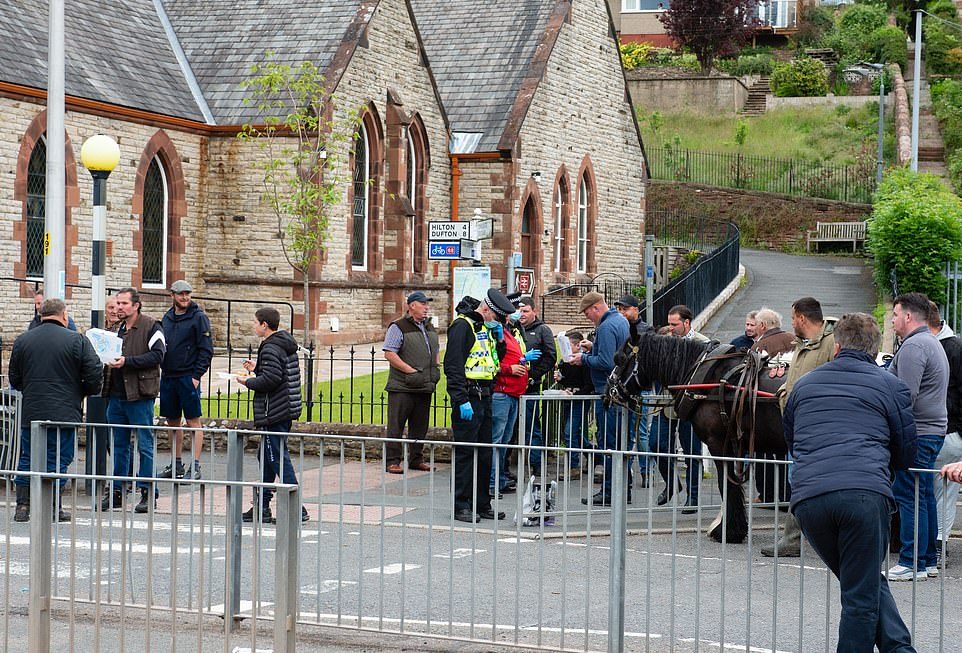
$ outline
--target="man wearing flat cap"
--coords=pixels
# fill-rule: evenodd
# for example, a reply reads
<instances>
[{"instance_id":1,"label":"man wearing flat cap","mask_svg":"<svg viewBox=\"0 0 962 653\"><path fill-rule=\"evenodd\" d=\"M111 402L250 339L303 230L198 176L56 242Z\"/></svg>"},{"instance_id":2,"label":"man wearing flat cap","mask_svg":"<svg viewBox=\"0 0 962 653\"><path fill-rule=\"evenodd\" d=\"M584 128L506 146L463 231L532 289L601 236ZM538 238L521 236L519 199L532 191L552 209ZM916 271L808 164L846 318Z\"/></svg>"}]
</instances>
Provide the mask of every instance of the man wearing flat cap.
<instances>
[{"instance_id":1,"label":"man wearing flat cap","mask_svg":"<svg viewBox=\"0 0 962 653\"><path fill-rule=\"evenodd\" d=\"M482 519L504 519L504 513L492 510L489 483L491 476L492 458L491 449L473 446L474 444L492 444L492 386L499 369L499 345L503 349L504 322L516 309L502 292L490 288L483 302L471 297L465 297L456 308L457 315L449 327L447 345L443 363L452 409L452 429L455 442L454 467L454 520L474 523Z\"/></svg>"},{"instance_id":2,"label":"man wearing flat cap","mask_svg":"<svg viewBox=\"0 0 962 653\"><path fill-rule=\"evenodd\" d=\"M608 378L615 366L614 359L629 337L629 323L615 308L609 308L603 295L597 292L589 292L582 298L580 310L596 327L596 337L594 342L586 340L581 342L582 353L573 354L571 364L587 366L596 392L604 395ZM598 444L600 448L613 450L619 447L618 437L620 432L620 406L605 407L603 400L595 400L596 423L598 427ZM581 499L584 505L611 506L612 461L610 456L604 456L605 475L602 488L592 497ZM631 499L629 483L628 502Z\"/></svg>"},{"instance_id":3,"label":"man wearing flat cap","mask_svg":"<svg viewBox=\"0 0 962 653\"><path fill-rule=\"evenodd\" d=\"M192 286L183 279L172 283L170 290L172 306L162 318L162 327L167 343L167 350L161 369L162 373L160 385L160 415L165 418L167 426L174 427L172 450L174 461L158 474L162 478L190 478L197 479L201 477L200 461L205 433L199 429L192 432L192 461L186 469L181 459L183 442L182 417L189 428L200 429L202 412L201 399L201 379L209 370L213 352L210 321L204 311L191 299Z\"/></svg>"},{"instance_id":4,"label":"man wearing flat cap","mask_svg":"<svg viewBox=\"0 0 962 653\"><path fill-rule=\"evenodd\" d=\"M391 323L387 331L383 348L384 356L390 365L387 384L388 404L387 436L385 466L389 474L404 474L404 462L410 470L431 471L433 467L424 461L423 445L415 442L407 443L407 456L403 455L401 442L396 441L405 437L405 424L407 428L406 439L414 441L424 440L427 432L432 395L440 378L438 334L431 322L429 314L431 298L421 291L414 291L406 299L407 311L405 315Z\"/></svg>"}]
</instances>

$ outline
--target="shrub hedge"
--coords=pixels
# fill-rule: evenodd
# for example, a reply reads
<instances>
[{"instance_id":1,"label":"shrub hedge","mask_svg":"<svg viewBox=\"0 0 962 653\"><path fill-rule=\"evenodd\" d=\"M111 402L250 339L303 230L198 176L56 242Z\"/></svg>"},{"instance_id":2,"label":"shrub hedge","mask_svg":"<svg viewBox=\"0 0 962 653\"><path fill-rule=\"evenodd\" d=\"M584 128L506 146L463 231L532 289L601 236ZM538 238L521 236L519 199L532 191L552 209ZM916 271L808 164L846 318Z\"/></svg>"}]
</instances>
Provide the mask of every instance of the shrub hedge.
<instances>
[{"instance_id":1,"label":"shrub hedge","mask_svg":"<svg viewBox=\"0 0 962 653\"><path fill-rule=\"evenodd\" d=\"M821 61L808 57L800 57L788 62L775 64L770 79L770 85L773 92L777 97L810 97L825 96L829 88L827 70Z\"/></svg>"},{"instance_id":2,"label":"shrub hedge","mask_svg":"<svg viewBox=\"0 0 962 653\"><path fill-rule=\"evenodd\" d=\"M936 303L944 302L945 286L944 266L946 261L957 260L962 256L962 201L942 184L938 177L930 174L913 172L905 168L889 170L876 192L871 218L868 223L867 248L874 257L874 271L876 283L883 288L890 288L890 271L895 270L900 292L915 291L926 293Z\"/></svg>"}]
</instances>

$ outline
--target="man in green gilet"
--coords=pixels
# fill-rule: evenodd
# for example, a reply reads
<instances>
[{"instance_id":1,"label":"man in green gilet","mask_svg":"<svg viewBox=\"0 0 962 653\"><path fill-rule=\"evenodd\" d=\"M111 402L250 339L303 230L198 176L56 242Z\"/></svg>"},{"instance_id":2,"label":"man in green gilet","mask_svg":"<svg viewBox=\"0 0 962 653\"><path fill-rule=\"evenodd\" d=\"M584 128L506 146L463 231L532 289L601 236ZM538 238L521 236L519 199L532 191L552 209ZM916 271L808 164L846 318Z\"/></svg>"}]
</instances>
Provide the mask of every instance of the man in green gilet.
<instances>
[{"instance_id":1,"label":"man in green gilet","mask_svg":"<svg viewBox=\"0 0 962 653\"><path fill-rule=\"evenodd\" d=\"M407 297L407 311L405 315L391 323L386 334L383 348L385 359L391 364L387 383L388 403L387 437L393 440L386 442L386 472L393 474L403 474L404 458L399 440L403 438L406 424L408 441L406 463L411 470L431 471L433 467L424 461L423 447L418 441L425 439L429 420L431 401L435 387L440 378L438 335L428 314L430 298L423 292L417 290Z\"/></svg>"}]
</instances>

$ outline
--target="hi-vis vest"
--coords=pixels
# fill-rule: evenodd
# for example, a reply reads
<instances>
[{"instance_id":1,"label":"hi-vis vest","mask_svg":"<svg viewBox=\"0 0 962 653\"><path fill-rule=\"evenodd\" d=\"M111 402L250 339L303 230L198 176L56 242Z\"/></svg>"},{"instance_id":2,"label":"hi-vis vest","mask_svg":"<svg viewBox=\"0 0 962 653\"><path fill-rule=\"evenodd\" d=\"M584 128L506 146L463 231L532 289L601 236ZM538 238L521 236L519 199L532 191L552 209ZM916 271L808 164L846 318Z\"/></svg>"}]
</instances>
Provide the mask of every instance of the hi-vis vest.
<instances>
[{"instance_id":1,"label":"hi-vis vest","mask_svg":"<svg viewBox=\"0 0 962 653\"><path fill-rule=\"evenodd\" d=\"M475 337L475 342L472 346L465 364L465 374L467 379L488 381L492 381L498 372L499 366L494 342L486 328L482 326L481 330L476 332L474 320L460 313L456 319L463 319L468 322Z\"/></svg>"}]
</instances>

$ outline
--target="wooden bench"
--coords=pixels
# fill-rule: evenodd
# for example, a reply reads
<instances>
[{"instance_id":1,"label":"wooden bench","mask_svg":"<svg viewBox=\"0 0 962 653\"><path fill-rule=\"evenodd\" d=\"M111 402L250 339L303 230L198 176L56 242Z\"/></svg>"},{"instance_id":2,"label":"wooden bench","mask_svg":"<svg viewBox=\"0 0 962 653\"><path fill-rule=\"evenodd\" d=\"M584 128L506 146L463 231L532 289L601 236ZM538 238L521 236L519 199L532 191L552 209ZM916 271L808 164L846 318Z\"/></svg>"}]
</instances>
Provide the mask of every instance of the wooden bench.
<instances>
[{"instance_id":1,"label":"wooden bench","mask_svg":"<svg viewBox=\"0 0 962 653\"><path fill-rule=\"evenodd\" d=\"M816 222L816 230L807 232L807 251L811 252L812 244L828 242L852 242L853 252L857 251L859 244L864 244L866 232L866 222L861 220L856 222Z\"/></svg>"}]
</instances>

